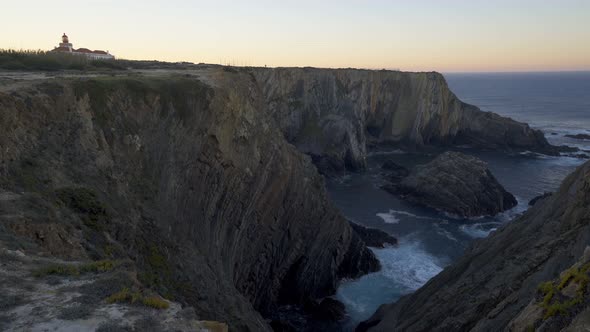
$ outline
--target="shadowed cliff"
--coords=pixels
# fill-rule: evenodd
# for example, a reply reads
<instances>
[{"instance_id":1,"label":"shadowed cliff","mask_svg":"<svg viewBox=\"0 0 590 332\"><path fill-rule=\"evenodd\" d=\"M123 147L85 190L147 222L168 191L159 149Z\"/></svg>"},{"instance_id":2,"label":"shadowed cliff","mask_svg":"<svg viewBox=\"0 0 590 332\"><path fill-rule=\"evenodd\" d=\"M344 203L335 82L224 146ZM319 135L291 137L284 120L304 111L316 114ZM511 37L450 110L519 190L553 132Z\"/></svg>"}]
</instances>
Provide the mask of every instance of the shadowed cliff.
<instances>
[{"instance_id":1,"label":"shadowed cliff","mask_svg":"<svg viewBox=\"0 0 590 332\"><path fill-rule=\"evenodd\" d=\"M28 245L51 256L72 259L131 259L138 267L137 278L142 285L163 295L194 307L199 318L227 322L233 330L267 331L269 327L258 311L264 313L280 302L297 303L333 293L341 277L356 277L378 268L378 262L328 200L322 179L309 159L287 143L268 116L258 87L249 75L230 72L217 67L199 76L107 77L34 80L4 88L0 93L0 187L3 194L0 209L1 244L11 250L26 250Z\"/></svg>"}]
</instances>

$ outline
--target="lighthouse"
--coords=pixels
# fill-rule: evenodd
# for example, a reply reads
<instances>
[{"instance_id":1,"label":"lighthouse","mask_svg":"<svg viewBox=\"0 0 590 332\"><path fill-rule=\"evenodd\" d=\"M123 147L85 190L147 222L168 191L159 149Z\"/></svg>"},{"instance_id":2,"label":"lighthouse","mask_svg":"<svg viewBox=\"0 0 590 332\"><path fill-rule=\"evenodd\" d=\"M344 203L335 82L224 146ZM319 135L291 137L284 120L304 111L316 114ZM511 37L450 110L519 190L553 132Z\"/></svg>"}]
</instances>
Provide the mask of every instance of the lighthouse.
<instances>
[{"instance_id":1,"label":"lighthouse","mask_svg":"<svg viewBox=\"0 0 590 332\"><path fill-rule=\"evenodd\" d=\"M73 55L77 55L84 56L92 60L107 60L114 59L114 56L107 51L97 50L92 50L85 48L74 49L73 44L69 42L68 36L64 33L61 38L62 42L59 43L59 47L55 47L51 52L57 52L68 53Z\"/></svg>"},{"instance_id":2,"label":"lighthouse","mask_svg":"<svg viewBox=\"0 0 590 332\"><path fill-rule=\"evenodd\" d=\"M73 50L73 46L70 42L69 44L69 40L68 36L64 33L62 36L62 43L59 44L60 49L62 47L67 48L71 53Z\"/></svg>"}]
</instances>

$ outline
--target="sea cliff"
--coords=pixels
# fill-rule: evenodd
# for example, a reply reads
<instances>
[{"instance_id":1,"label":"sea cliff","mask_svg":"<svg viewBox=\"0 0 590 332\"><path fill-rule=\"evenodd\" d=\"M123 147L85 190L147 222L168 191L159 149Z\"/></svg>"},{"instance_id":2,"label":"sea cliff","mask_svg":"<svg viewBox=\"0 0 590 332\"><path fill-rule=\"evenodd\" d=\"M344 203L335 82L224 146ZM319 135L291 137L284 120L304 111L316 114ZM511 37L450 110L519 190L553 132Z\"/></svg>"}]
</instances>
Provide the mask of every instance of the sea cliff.
<instances>
[{"instance_id":1,"label":"sea cliff","mask_svg":"<svg viewBox=\"0 0 590 332\"><path fill-rule=\"evenodd\" d=\"M367 146L391 145L409 149L421 149L429 147L446 147L454 145L470 145L477 148L510 151L528 150L548 154L557 154L557 149L549 144L540 131L532 129L526 124L488 112L484 112L459 100L449 88L443 76L435 72L415 73L383 70L379 71L350 69L285 68L268 69L259 68L250 70L261 88L270 112L287 139L302 151L312 156L321 171L325 173L362 169L366 166Z\"/></svg>"},{"instance_id":2,"label":"sea cliff","mask_svg":"<svg viewBox=\"0 0 590 332\"><path fill-rule=\"evenodd\" d=\"M103 76L75 78L34 79L3 87L0 97L0 185L3 195L0 219L4 240L1 246L14 250L31 247L24 255L40 253L58 258L131 260L137 267L137 278L143 286L194 308L200 319L227 322L232 330L269 331L269 325L259 313L266 313L279 303L297 303L329 295L334 292L340 278L359 276L380 267L375 258L328 199L322 178L308 157L286 142L267 114L260 89L249 75L216 68L190 76L174 74ZM113 293L123 286L113 285Z\"/></svg>"}]
</instances>

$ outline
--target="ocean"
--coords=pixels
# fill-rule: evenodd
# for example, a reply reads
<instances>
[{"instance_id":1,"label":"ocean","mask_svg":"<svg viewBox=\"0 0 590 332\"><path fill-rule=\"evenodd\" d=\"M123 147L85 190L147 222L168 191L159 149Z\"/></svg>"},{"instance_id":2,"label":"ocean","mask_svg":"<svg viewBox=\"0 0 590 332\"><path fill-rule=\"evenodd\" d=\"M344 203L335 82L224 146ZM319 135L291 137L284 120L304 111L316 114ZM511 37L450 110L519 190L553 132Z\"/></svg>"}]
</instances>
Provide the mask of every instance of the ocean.
<instances>
[{"instance_id":1,"label":"ocean","mask_svg":"<svg viewBox=\"0 0 590 332\"><path fill-rule=\"evenodd\" d=\"M390 159L409 167L430 161L435 155L414 154L399 150L381 150L370 152L367 172L348 174L342 177L328 180L327 187L334 203L347 218L357 223L386 231L399 239L399 246L373 250L382 263L382 270L355 280L344 281L334 296L346 305L349 318L344 324L344 330L352 330L357 323L368 318L381 304L394 302L402 296L416 290L458 258L475 239L487 236L493 231L527 209L529 200L542 193L556 190L563 179L585 160L563 156L554 157L528 153L513 153L485 152L463 149L462 152L475 155L488 163L490 169L501 184L518 199L518 206L494 217L470 219L459 219L428 209L415 206L401 201L379 188L383 182L380 167L385 160ZM578 73L550 73L444 74L452 91L463 101L478 106L484 111L490 111L530 124L533 128L541 129L552 144L573 146L590 151L590 141L567 138L566 134L590 133L590 72Z\"/></svg>"}]
</instances>

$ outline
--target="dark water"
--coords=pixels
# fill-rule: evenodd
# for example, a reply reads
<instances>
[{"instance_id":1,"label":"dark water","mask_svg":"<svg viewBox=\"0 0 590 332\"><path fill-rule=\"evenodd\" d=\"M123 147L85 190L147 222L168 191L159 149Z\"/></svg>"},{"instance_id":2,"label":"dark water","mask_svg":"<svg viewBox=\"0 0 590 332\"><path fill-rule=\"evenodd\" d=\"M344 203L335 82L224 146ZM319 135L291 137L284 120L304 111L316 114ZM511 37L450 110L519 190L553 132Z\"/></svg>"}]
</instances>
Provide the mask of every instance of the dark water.
<instances>
[{"instance_id":1,"label":"dark water","mask_svg":"<svg viewBox=\"0 0 590 332\"><path fill-rule=\"evenodd\" d=\"M386 159L392 159L401 164L411 166L429 161L434 155L411 154L398 150L394 151L373 151L369 158L369 169L364 174L350 174L341 178L328 181L328 189L334 202L345 216L358 223L386 231L400 239L399 247L374 250L384 268L379 272L365 276L358 280L344 282L335 296L346 304L350 319L346 325L346 330L371 315L380 304L393 302L403 295L414 291L460 256L465 249L474 239L487 236L490 232L527 209L529 200L539 194L556 189L565 176L584 161L569 157L551 157L526 154L509 154L463 150L488 162L490 169L505 188L516 196L519 203L515 208L497 216L474 219L458 219L430 210L410 205L378 188L383 181L380 172L380 166ZM528 123L532 126L543 130L552 143L572 145L590 150L590 143L563 137L568 133L590 133L590 73L565 73L539 74L458 74L446 75L450 87L463 101L477 105L485 111L491 111Z\"/></svg>"}]
</instances>

